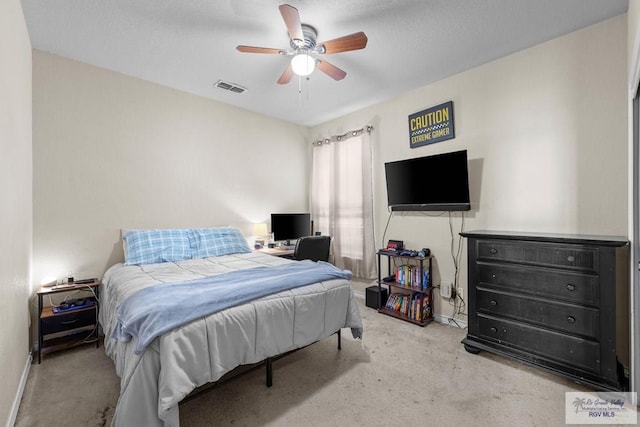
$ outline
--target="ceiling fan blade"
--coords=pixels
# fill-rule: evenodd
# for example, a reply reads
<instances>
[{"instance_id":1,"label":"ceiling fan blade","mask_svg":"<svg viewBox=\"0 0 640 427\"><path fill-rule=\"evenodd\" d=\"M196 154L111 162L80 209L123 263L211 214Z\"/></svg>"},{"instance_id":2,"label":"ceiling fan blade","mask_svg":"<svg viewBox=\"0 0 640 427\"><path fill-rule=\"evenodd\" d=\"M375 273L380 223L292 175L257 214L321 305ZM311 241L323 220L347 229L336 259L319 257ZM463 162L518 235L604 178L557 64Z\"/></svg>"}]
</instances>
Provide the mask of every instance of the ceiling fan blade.
<instances>
[{"instance_id":1,"label":"ceiling fan blade","mask_svg":"<svg viewBox=\"0 0 640 427\"><path fill-rule=\"evenodd\" d=\"M329 76L335 80L342 80L346 76L346 72L324 60L318 60L317 67L321 71Z\"/></svg>"},{"instance_id":2,"label":"ceiling fan blade","mask_svg":"<svg viewBox=\"0 0 640 427\"><path fill-rule=\"evenodd\" d=\"M361 49L366 47L368 39L364 32L359 32L317 44L324 47L324 52L321 53L331 54Z\"/></svg>"},{"instance_id":3,"label":"ceiling fan blade","mask_svg":"<svg viewBox=\"0 0 640 427\"><path fill-rule=\"evenodd\" d=\"M251 53L274 54L278 54L282 52L282 50L281 49L271 48L259 47L239 45L236 48L238 51L247 53Z\"/></svg>"},{"instance_id":4,"label":"ceiling fan blade","mask_svg":"<svg viewBox=\"0 0 640 427\"><path fill-rule=\"evenodd\" d=\"M304 42L304 37L301 24L298 10L294 7L287 4L283 4L278 6L288 31L290 37L294 42L294 43L302 45Z\"/></svg>"},{"instance_id":5,"label":"ceiling fan blade","mask_svg":"<svg viewBox=\"0 0 640 427\"><path fill-rule=\"evenodd\" d=\"M282 74L276 83L281 84L286 84L290 82L294 74L291 64L289 64L287 68Z\"/></svg>"}]
</instances>

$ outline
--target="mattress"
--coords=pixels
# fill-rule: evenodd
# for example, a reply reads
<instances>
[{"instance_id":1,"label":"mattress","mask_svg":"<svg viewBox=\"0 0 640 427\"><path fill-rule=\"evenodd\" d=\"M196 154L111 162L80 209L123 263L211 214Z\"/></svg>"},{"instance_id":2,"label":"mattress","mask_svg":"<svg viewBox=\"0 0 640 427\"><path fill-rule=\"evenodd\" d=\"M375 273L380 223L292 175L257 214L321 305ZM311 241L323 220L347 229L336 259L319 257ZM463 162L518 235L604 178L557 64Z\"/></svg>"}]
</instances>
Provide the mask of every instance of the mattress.
<instances>
[{"instance_id":1,"label":"mattress","mask_svg":"<svg viewBox=\"0 0 640 427\"><path fill-rule=\"evenodd\" d=\"M179 426L178 403L194 389L210 382L214 382L238 366L260 362L266 359L313 343L329 336L342 328L350 328L355 338L362 337L362 321L349 281L344 279L329 280L277 293L194 320L154 339L141 355L134 354L135 341L123 342L112 338L117 309L127 298L145 288L163 283L177 283L251 268L280 265L294 261L259 253L244 253L191 260L134 266L116 264L106 271L100 296L99 320L105 335L105 351L115 364L116 372L121 380L121 390L112 425L117 426L143 425L148 426Z\"/></svg>"}]
</instances>

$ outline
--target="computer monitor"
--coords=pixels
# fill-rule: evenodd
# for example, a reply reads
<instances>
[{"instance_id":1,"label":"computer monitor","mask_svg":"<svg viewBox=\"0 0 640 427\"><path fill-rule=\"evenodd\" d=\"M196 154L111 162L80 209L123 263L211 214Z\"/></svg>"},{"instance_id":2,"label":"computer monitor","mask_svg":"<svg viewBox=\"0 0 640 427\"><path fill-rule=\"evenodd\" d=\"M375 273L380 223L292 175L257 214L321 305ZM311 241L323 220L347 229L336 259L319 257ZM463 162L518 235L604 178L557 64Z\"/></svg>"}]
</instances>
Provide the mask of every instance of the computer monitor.
<instances>
[{"instance_id":1,"label":"computer monitor","mask_svg":"<svg viewBox=\"0 0 640 427\"><path fill-rule=\"evenodd\" d=\"M271 213L271 230L274 235L274 241L285 241L288 246L291 240L295 240L301 237L309 236L312 235L310 213Z\"/></svg>"}]
</instances>

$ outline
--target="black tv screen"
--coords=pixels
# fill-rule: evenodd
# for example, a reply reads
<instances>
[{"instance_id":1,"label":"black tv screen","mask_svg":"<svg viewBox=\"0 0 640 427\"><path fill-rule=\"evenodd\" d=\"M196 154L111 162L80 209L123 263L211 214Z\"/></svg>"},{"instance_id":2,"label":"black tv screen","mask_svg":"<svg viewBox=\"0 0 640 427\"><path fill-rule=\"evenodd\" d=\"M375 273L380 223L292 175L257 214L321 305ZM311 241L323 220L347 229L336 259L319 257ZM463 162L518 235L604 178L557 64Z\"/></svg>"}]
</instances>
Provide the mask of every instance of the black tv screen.
<instances>
[{"instance_id":1,"label":"black tv screen","mask_svg":"<svg viewBox=\"0 0 640 427\"><path fill-rule=\"evenodd\" d=\"M309 213L271 213L271 230L276 241L285 241L298 239L298 238L311 235L311 221Z\"/></svg>"},{"instance_id":2,"label":"black tv screen","mask_svg":"<svg viewBox=\"0 0 640 427\"><path fill-rule=\"evenodd\" d=\"M385 163L388 203L392 211L455 211L470 210L470 202L468 180L467 150L459 151L392 162Z\"/></svg>"}]
</instances>

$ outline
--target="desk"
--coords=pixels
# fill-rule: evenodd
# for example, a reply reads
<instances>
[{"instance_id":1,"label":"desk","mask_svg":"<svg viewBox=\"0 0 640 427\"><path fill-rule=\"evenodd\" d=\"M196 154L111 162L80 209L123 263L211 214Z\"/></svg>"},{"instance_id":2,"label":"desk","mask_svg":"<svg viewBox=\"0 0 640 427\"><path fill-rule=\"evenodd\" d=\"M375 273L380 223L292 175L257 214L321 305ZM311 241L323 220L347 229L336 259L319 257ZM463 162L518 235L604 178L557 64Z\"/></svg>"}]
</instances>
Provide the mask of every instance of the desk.
<instances>
[{"instance_id":1,"label":"desk","mask_svg":"<svg viewBox=\"0 0 640 427\"><path fill-rule=\"evenodd\" d=\"M268 248L264 248L256 250L256 252L260 252L263 253L270 255L286 258L293 258L294 250L285 249L277 247L275 248L270 248L266 247Z\"/></svg>"}]
</instances>

